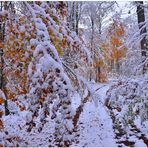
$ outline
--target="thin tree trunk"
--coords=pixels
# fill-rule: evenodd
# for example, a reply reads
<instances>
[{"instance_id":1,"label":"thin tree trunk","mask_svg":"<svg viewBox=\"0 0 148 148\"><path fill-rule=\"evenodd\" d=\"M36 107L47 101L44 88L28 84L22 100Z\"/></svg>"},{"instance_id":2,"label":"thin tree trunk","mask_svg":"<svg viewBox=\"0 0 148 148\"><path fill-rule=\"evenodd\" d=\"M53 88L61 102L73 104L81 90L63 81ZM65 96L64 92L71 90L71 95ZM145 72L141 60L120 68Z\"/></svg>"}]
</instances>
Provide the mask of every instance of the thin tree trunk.
<instances>
[{"instance_id":1,"label":"thin tree trunk","mask_svg":"<svg viewBox=\"0 0 148 148\"><path fill-rule=\"evenodd\" d=\"M79 9L78 11L79 7L78 2L76 4L76 11L75 9L76 13L76 25L75 29L77 36L78 34L78 29L79 17L79 12L78 14Z\"/></svg>"},{"instance_id":2,"label":"thin tree trunk","mask_svg":"<svg viewBox=\"0 0 148 148\"><path fill-rule=\"evenodd\" d=\"M111 60L111 70L113 73L114 69L114 60Z\"/></svg>"},{"instance_id":3,"label":"thin tree trunk","mask_svg":"<svg viewBox=\"0 0 148 148\"><path fill-rule=\"evenodd\" d=\"M92 59L94 60L94 50L93 46L94 36L94 21L92 17L91 20L91 47L90 47L92 55ZM90 81L92 78L92 74L90 72Z\"/></svg>"},{"instance_id":4,"label":"thin tree trunk","mask_svg":"<svg viewBox=\"0 0 148 148\"><path fill-rule=\"evenodd\" d=\"M75 2L73 2L72 5L72 17L71 15L72 19L72 28L74 32L75 30L75 17L74 19L75 15Z\"/></svg>"},{"instance_id":5,"label":"thin tree trunk","mask_svg":"<svg viewBox=\"0 0 148 148\"><path fill-rule=\"evenodd\" d=\"M144 11L143 2L142 1L138 1L137 4L137 14L139 27L140 31L140 35L141 35L145 34L142 40L141 41L141 50L142 60L142 64L146 59L146 55L147 57L146 52L148 52L148 44L146 40L146 34L147 30L146 32L145 19ZM146 64L144 64L143 69L143 75L146 71Z\"/></svg>"},{"instance_id":6,"label":"thin tree trunk","mask_svg":"<svg viewBox=\"0 0 148 148\"><path fill-rule=\"evenodd\" d=\"M116 71L118 75L120 72L120 64L118 58L116 61Z\"/></svg>"},{"instance_id":7,"label":"thin tree trunk","mask_svg":"<svg viewBox=\"0 0 148 148\"><path fill-rule=\"evenodd\" d=\"M0 49L0 88L3 92L5 91L3 91L5 86L4 82L3 71L4 65L4 61L3 54L4 56L3 49ZM8 105L7 94L4 93L6 98L5 102L4 103L5 111L5 115L9 115Z\"/></svg>"},{"instance_id":8,"label":"thin tree trunk","mask_svg":"<svg viewBox=\"0 0 148 148\"><path fill-rule=\"evenodd\" d=\"M97 67L97 78L96 82L100 82L100 76L101 72L100 67Z\"/></svg>"},{"instance_id":9,"label":"thin tree trunk","mask_svg":"<svg viewBox=\"0 0 148 148\"><path fill-rule=\"evenodd\" d=\"M0 48L0 88L3 92L5 91L3 91L5 86L4 81L4 76L3 78L4 74L3 76L4 62L4 52L2 48ZM5 32L5 23L4 22L0 22L0 42L4 42ZM5 111L5 115L9 115L8 105L7 94L4 93L6 98L5 102L4 103ZM6 7L7 3L5 1L4 9L9 9ZM1 12L2 10L3 6L1 1Z\"/></svg>"},{"instance_id":10,"label":"thin tree trunk","mask_svg":"<svg viewBox=\"0 0 148 148\"><path fill-rule=\"evenodd\" d=\"M94 21L95 20L91 19L91 23L92 27L91 25L91 32L92 30L91 35L91 48L93 54L93 46L94 34Z\"/></svg>"}]
</instances>

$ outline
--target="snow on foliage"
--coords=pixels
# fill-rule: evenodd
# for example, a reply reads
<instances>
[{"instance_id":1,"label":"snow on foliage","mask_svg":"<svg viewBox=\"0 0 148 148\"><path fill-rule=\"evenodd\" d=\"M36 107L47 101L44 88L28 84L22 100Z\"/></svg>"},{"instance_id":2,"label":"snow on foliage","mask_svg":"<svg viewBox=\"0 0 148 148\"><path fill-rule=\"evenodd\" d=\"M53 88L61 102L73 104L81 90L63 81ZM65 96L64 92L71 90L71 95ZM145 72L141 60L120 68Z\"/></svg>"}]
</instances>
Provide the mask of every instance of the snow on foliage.
<instances>
[{"instance_id":1,"label":"snow on foliage","mask_svg":"<svg viewBox=\"0 0 148 148\"><path fill-rule=\"evenodd\" d=\"M5 57L6 59L5 72L7 76L6 90L4 90L8 95L10 106L8 106L11 114L8 118L13 118L13 114L16 116L22 116L20 111L24 112L27 111L23 120L23 118L16 117L16 122L20 121L20 128L24 127L24 136L28 131L28 134L32 133L36 130L41 133L45 126L50 122L54 123L54 132L49 133L50 137L49 142L50 146L69 146L74 139L73 134L73 120L74 112L71 105L71 100L75 86L80 84L80 80L77 78L75 79L76 83L72 83L73 79L71 75L69 75L69 64L66 60L67 55L64 53L72 53L70 58L74 60L74 66L71 67L71 71L79 73L76 77L78 77L82 70L90 61L90 53L85 47L75 33L70 31L63 19L66 10L63 2L53 2L49 3L45 2L31 2L33 3L23 2L23 5L27 11L26 16L28 17L16 15L13 21L9 19L6 20L6 31L8 35L6 35L5 40L6 46L3 46L6 52ZM12 138L16 137L13 130L11 130L7 133L6 126L3 131L5 136L3 138L5 142L1 145L10 146L14 146L25 145L20 142L16 143L19 145L7 141ZM4 117L3 122L7 127L11 126ZM19 130L19 126L17 123L14 129ZM14 141L19 141L19 139L14 139ZM21 80L21 84L17 83ZM15 107L17 111L13 111ZM20 134L20 138L24 138Z\"/></svg>"},{"instance_id":2,"label":"snow on foliage","mask_svg":"<svg viewBox=\"0 0 148 148\"><path fill-rule=\"evenodd\" d=\"M40 122L41 122L43 126L46 122L46 117L51 114L51 119L54 119L55 123L55 139L54 144L61 145L69 145L72 139L66 138L66 134L68 138L72 133L72 129L73 127L66 121L71 119L72 118L71 113L72 108L71 107L71 98L70 94L72 90L71 83L69 79L64 72L58 53L55 46L50 42L50 36L47 30L49 22L46 27L46 25L43 20L44 18L48 18L48 21L53 23L51 24L57 24L52 19L49 14L46 13L47 8L49 9L48 5L47 4L43 2L43 4L41 5L34 4L30 5L27 2L26 4L30 11L33 16L33 20L35 23L36 28L37 32L37 36L38 44L35 49L33 54L34 58L33 65L34 65L36 70L35 70L30 78L29 88L30 92L28 93L29 105L29 110L33 113L32 120L28 122L29 127L28 130L31 131L32 127L36 124L34 120L34 117L38 117L38 110L41 105L42 109L42 116L40 116ZM41 18L38 18L38 15L41 15ZM58 31L57 28L56 31ZM51 104L53 105L48 105ZM40 129L42 128L41 126Z\"/></svg>"},{"instance_id":3,"label":"snow on foliage","mask_svg":"<svg viewBox=\"0 0 148 148\"><path fill-rule=\"evenodd\" d=\"M147 122L148 118L148 102L147 98L148 94L148 73L143 76L145 77L138 77L140 78L135 77L135 79L122 79L116 83L112 85L108 91L107 92L107 98L106 105L115 112L118 122L122 123L123 129L128 129L128 126L134 124L137 119L141 121L138 121L141 123L141 127L145 128L145 122Z\"/></svg>"},{"instance_id":4,"label":"snow on foliage","mask_svg":"<svg viewBox=\"0 0 148 148\"><path fill-rule=\"evenodd\" d=\"M35 25L37 32L37 37L35 40L31 40L32 44L36 47L33 53L33 60L31 65L34 65L29 67L29 92L27 96L28 100L28 109L33 113L32 120L28 123L29 125L28 130L31 130L35 124L34 118L38 116L38 109L41 105L43 112L43 116L40 120L43 126L46 123L45 118L49 115L51 115L51 119L54 119L55 123L55 134L54 132L55 139L54 144L61 146L64 145L68 146L72 140L72 130L73 132L72 120L73 114L71 106L71 98L72 88L70 79L66 75L62 66L62 61L59 56L61 52L58 46L54 42L55 38L59 39L59 43L65 36L65 43L70 45L63 49L62 54L65 53L65 50L68 50L68 52L76 51L80 54L79 59L75 60L79 62L82 58L90 60L89 54L85 48L81 47L80 48L81 42L78 38L75 33L71 33L69 29L63 24L59 16L52 16L50 11L48 12L50 8L47 3L43 2L39 5L35 3L31 4L26 3L27 6L33 17L33 21ZM55 36L53 40L51 35ZM47 105L51 103L51 106ZM52 32L54 34L49 34ZM35 71L32 69L36 69ZM62 25L61 27L60 22Z\"/></svg>"}]
</instances>

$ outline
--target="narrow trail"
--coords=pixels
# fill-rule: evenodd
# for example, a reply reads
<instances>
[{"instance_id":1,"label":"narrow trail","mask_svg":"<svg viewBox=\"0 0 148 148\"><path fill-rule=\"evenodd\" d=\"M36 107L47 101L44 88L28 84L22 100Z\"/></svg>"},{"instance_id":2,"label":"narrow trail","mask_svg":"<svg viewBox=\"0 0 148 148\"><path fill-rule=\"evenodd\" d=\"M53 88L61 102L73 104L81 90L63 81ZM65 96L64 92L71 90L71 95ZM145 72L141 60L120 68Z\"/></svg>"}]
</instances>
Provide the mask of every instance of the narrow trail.
<instances>
[{"instance_id":1,"label":"narrow trail","mask_svg":"<svg viewBox=\"0 0 148 148\"><path fill-rule=\"evenodd\" d=\"M87 98L84 99L82 105L79 105L77 108L74 120L75 121L74 123L77 129L77 131L78 139L77 143L76 143L71 146L90 146L88 147L95 146L109 146L111 145L116 147L117 146L115 141L113 137L115 136L113 132L111 118L110 118L101 101L95 102L91 101L88 96ZM97 89L99 89L98 87L97 85ZM101 90L102 85L101 88L100 86L99 86Z\"/></svg>"}]
</instances>

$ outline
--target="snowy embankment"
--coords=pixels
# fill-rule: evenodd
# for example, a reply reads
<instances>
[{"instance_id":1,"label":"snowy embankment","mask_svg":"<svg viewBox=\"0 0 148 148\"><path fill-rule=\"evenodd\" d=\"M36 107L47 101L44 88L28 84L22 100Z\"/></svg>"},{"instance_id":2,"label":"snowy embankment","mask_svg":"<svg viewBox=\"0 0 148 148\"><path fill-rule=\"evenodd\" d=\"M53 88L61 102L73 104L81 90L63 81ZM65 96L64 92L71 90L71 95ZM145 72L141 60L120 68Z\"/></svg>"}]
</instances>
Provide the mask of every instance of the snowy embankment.
<instances>
[{"instance_id":1,"label":"snowy embankment","mask_svg":"<svg viewBox=\"0 0 148 148\"><path fill-rule=\"evenodd\" d=\"M111 146L114 147L116 146L117 148L117 145L114 138L115 136L113 131L112 122L107 110L104 106L104 100L106 92L110 86L101 84L100 85L96 84L98 85L94 84L96 85L92 85L92 88L94 88L94 90L98 90L95 93L95 100L89 100L89 101L85 103L83 111L80 116L80 118L78 124L78 134L80 135L78 139L78 143L77 144L73 144L73 146L88 146L90 147L95 146L99 146L103 147L103 146L107 147ZM76 99L75 97L73 101L74 108L76 108L76 106L80 104L80 99L79 101L78 95Z\"/></svg>"}]
</instances>

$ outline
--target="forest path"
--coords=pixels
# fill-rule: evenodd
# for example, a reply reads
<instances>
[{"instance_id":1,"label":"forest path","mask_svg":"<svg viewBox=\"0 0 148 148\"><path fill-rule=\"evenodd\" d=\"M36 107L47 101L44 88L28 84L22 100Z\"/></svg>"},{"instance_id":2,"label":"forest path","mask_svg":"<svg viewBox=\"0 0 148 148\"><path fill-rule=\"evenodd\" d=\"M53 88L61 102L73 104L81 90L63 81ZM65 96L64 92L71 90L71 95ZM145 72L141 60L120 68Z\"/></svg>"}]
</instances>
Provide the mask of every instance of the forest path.
<instances>
[{"instance_id":1,"label":"forest path","mask_svg":"<svg viewBox=\"0 0 148 148\"><path fill-rule=\"evenodd\" d=\"M96 98L95 100L89 100L84 102L83 108L81 111L79 119L77 125L77 131L78 139L77 143L76 143L71 146L76 146L95 147L93 146L102 147L111 147L134 146L141 146L146 147L147 143L147 139L138 128L134 126L130 128L129 133L130 131L130 136L127 137L126 135L127 134L122 132L123 130L119 128L116 124L116 118L111 109L107 108L104 104L106 96L106 93L109 88L109 87L112 82L111 83L105 84L92 84L92 87L94 90ZM75 103L77 104L79 102L75 102L74 105Z\"/></svg>"},{"instance_id":2,"label":"forest path","mask_svg":"<svg viewBox=\"0 0 148 148\"><path fill-rule=\"evenodd\" d=\"M79 118L77 131L77 135L79 135L77 144L73 144L72 146L84 146L86 147L103 146L101 147L105 146L107 147L112 146L116 147L117 145L114 138L115 137L112 126L112 121L110 116L109 115L107 110L104 106L103 100L102 100L106 93L109 87L108 85L101 84L97 85L95 83L92 87L95 91L97 95L97 99L95 100L90 100L85 103L82 113L81 113ZM100 92L102 93L98 93L98 91Z\"/></svg>"}]
</instances>

